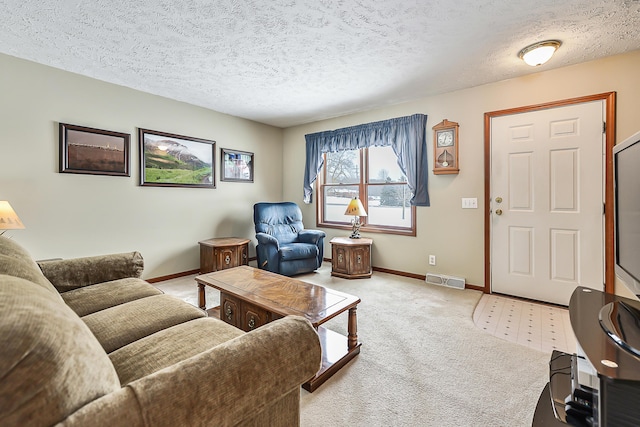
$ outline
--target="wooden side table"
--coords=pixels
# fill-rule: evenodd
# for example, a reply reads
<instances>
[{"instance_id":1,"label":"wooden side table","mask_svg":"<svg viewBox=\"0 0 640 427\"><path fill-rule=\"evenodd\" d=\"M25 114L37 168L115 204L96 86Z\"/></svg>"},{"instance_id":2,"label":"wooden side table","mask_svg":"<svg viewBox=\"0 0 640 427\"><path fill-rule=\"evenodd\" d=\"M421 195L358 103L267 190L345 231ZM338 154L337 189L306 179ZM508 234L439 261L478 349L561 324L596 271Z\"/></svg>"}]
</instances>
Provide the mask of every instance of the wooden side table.
<instances>
[{"instance_id":1,"label":"wooden side table","mask_svg":"<svg viewBox=\"0 0 640 427\"><path fill-rule=\"evenodd\" d=\"M227 238L216 238L200 241L200 273L202 274L243 265L248 265L248 244L250 240L238 238L231 237Z\"/></svg>"},{"instance_id":2,"label":"wooden side table","mask_svg":"<svg viewBox=\"0 0 640 427\"><path fill-rule=\"evenodd\" d=\"M356 278L368 278L372 276L371 257L371 248L373 240L369 238L363 238L355 239L340 237L336 237L331 240L332 250L332 271L330 275L349 279Z\"/></svg>"}]
</instances>

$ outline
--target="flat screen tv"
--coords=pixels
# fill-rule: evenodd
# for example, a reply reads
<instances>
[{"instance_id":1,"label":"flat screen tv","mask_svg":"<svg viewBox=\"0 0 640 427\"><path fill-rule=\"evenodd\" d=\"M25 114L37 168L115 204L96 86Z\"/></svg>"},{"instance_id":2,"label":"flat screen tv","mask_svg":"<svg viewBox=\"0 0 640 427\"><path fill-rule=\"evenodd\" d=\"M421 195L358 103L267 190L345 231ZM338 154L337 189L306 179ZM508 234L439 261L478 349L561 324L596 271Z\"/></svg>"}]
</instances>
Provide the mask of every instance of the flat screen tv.
<instances>
[{"instance_id":1,"label":"flat screen tv","mask_svg":"<svg viewBox=\"0 0 640 427\"><path fill-rule=\"evenodd\" d=\"M613 151L614 181L615 261L615 271L618 276L633 293L640 298L640 131L624 141L614 146Z\"/></svg>"},{"instance_id":2,"label":"flat screen tv","mask_svg":"<svg viewBox=\"0 0 640 427\"><path fill-rule=\"evenodd\" d=\"M640 131L614 147L613 152L614 176L615 267L616 273L623 282L636 296L640 298ZM640 305L634 301L626 302L618 300L605 305L599 312L599 321L602 328L617 345L640 359Z\"/></svg>"}]
</instances>

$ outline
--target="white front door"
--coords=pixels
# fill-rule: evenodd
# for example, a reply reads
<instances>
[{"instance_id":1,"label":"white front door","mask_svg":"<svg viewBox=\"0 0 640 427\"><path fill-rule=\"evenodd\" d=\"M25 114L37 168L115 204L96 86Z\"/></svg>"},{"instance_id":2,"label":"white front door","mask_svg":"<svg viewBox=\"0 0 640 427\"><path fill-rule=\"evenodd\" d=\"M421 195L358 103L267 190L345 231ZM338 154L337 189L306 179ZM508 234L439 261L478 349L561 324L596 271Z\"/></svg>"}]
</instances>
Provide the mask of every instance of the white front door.
<instances>
[{"instance_id":1,"label":"white front door","mask_svg":"<svg viewBox=\"0 0 640 427\"><path fill-rule=\"evenodd\" d=\"M605 115L605 101L594 101L584 103L491 118L491 290L496 292L564 305L568 305L571 293L578 285L603 290L604 276L604 158L605 136L603 130Z\"/></svg>"}]
</instances>

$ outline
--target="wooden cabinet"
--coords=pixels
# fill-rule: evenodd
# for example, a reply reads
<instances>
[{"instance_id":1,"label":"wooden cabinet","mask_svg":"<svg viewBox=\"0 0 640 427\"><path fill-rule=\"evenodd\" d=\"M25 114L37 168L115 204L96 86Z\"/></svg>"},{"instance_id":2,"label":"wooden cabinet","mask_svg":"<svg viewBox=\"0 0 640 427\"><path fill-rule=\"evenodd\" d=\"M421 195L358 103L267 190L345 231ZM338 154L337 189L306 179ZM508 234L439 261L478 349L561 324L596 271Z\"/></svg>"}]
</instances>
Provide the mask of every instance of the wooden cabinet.
<instances>
[{"instance_id":1,"label":"wooden cabinet","mask_svg":"<svg viewBox=\"0 0 640 427\"><path fill-rule=\"evenodd\" d=\"M371 260L371 248L373 240L369 238L362 238L356 239L338 237L331 239L332 251L332 275L349 279L354 278L366 278L371 277L372 273Z\"/></svg>"},{"instance_id":2,"label":"wooden cabinet","mask_svg":"<svg viewBox=\"0 0 640 427\"><path fill-rule=\"evenodd\" d=\"M248 247L249 239L232 238L215 238L202 241L199 242L200 248L200 273L202 274L248 264Z\"/></svg>"},{"instance_id":3,"label":"wooden cabinet","mask_svg":"<svg viewBox=\"0 0 640 427\"><path fill-rule=\"evenodd\" d=\"M241 300L222 291L220 295L221 307L221 319L234 326L247 332L264 325L278 318L282 317L260 307Z\"/></svg>"}]
</instances>

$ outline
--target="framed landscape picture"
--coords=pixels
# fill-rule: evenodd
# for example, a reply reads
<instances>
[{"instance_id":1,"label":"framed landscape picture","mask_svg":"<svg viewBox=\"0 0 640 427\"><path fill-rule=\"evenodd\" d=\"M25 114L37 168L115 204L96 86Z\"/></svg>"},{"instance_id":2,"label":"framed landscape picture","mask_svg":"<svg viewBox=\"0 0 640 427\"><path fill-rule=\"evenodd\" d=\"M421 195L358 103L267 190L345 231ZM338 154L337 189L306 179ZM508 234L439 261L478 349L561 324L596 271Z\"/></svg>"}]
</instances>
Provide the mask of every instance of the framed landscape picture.
<instances>
[{"instance_id":1,"label":"framed landscape picture","mask_svg":"<svg viewBox=\"0 0 640 427\"><path fill-rule=\"evenodd\" d=\"M141 186L147 186L215 188L215 141L184 136L144 129L139 129L140 162Z\"/></svg>"},{"instance_id":2,"label":"framed landscape picture","mask_svg":"<svg viewBox=\"0 0 640 427\"><path fill-rule=\"evenodd\" d=\"M221 151L221 181L253 182L254 170L253 153L222 148Z\"/></svg>"},{"instance_id":3,"label":"framed landscape picture","mask_svg":"<svg viewBox=\"0 0 640 427\"><path fill-rule=\"evenodd\" d=\"M130 176L129 166L130 134L115 132L63 123L59 123L59 151L60 163L59 172L64 173L71 173L118 176Z\"/></svg>"}]
</instances>

